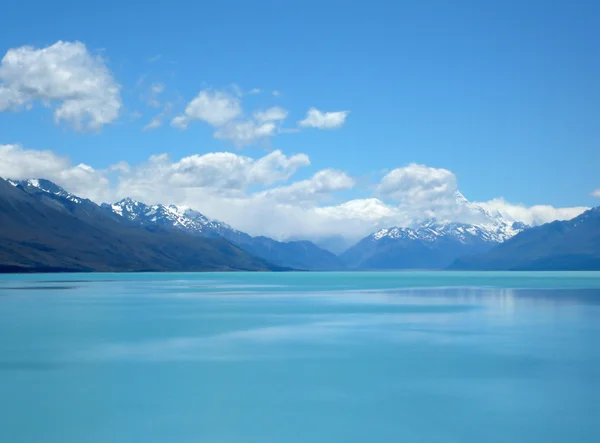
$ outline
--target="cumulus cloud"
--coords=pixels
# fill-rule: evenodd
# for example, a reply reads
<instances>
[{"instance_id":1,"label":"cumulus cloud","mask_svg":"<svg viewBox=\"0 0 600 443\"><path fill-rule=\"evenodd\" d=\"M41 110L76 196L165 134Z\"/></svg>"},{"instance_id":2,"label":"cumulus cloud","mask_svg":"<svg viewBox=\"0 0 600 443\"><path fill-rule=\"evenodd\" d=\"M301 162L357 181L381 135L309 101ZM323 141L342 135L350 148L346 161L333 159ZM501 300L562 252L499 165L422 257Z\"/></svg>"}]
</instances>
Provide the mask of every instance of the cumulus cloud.
<instances>
[{"instance_id":1,"label":"cumulus cloud","mask_svg":"<svg viewBox=\"0 0 600 443\"><path fill-rule=\"evenodd\" d=\"M301 238L317 240L340 235L352 242L382 227L407 226L427 216L444 217L454 221L467 221L460 218L476 215L485 210L534 225L557 219L572 218L586 209L582 207L566 208L515 205L499 199L477 204L467 202L457 190L456 178L451 171L413 164L392 170L382 178L375 191L379 198L375 197L338 202L336 193L356 187L355 181L347 172L331 169L316 171L310 178L294 181L293 177L300 170L310 165L310 158L304 154L287 155L276 150L256 159L229 152L217 152L172 159L166 154L153 155L141 163L133 164L118 162L104 169L95 169L86 164L73 165L69 159L49 151L27 150L18 145L0 145L0 176L17 179L34 178L48 178L70 191L98 202L112 202L128 196L149 203L179 204L191 207L210 217L222 220L241 230L254 235L267 235L278 239Z\"/></svg>"},{"instance_id":2,"label":"cumulus cloud","mask_svg":"<svg viewBox=\"0 0 600 443\"><path fill-rule=\"evenodd\" d=\"M109 182L103 171L97 171L90 166L83 163L73 166L70 160L66 157L59 156L48 150L44 151L24 149L21 145L0 145L0 177L15 179L19 180L33 178L45 178L53 181L63 186L71 192L100 202L111 195L108 188Z\"/></svg>"},{"instance_id":3,"label":"cumulus cloud","mask_svg":"<svg viewBox=\"0 0 600 443\"><path fill-rule=\"evenodd\" d=\"M569 207L557 208L550 205L541 205L527 206L520 204L513 204L506 201L502 198L496 198L489 201L476 203L479 206L492 213L499 213L503 216L535 226L557 220L569 220L579 215L590 208L587 207Z\"/></svg>"},{"instance_id":4,"label":"cumulus cloud","mask_svg":"<svg viewBox=\"0 0 600 443\"><path fill-rule=\"evenodd\" d=\"M299 122L299 125L303 127L310 127L320 129L335 129L340 128L344 123L350 111L323 112L315 108L310 108L308 111L305 119Z\"/></svg>"},{"instance_id":5,"label":"cumulus cloud","mask_svg":"<svg viewBox=\"0 0 600 443\"><path fill-rule=\"evenodd\" d=\"M215 128L213 135L217 139L229 141L239 148L246 146L261 144L278 134L297 132L300 128L283 128L283 122L288 116L288 111L280 106L274 106L264 110L260 109L250 113L244 113L241 102L244 92L236 85L232 85L229 89L234 93L223 90L204 89L189 102L183 113L176 116L171 120L171 125L184 131L193 120L202 121ZM311 108L307 113L306 118L299 122L299 127L311 127L321 129L333 129L342 127L350 111L322 112L315 108ZM258 88L254 88L248 94L261 92ZM150 129L158 124L157 120L154 125L149 125L145 128ZM273 95L278 95L278 91L273 91Z\"/></svg>"},{"instance_id":6,"label":"cumulus cloud","mask_svg":"<svg viewBox=\"0 0 600 443\"><path fill-rule=\"evenodd\" d=\"M274 136L277 131L277 125L273 122L258 123L252 120L245 121L233 121L228 123L220 128L214 133L214 137L218 139L231 141L236 147L241 147L253 144L260 140Z\"/></svg>"},{"instance_id":7,"label":"cumulus cloud","mask_svg":"<svg viewBox=\"0 0 600 443\"><path fill-rule=\"evenodd\" d=\"M173 126L184 130L192 120L201 120L215 128L213 136L218 139L232 142L237 148L260 143L279 133L281 123L288 115L288 111L280 107L272 107L265 110L257 110L248 117L244 117L239 98L223 91L203 90L188 105L184 114L175 117L172 121Z\"/></svg>"},{"instance_id":8,"label":"cumulus cloud","mask_svg":"<svg viewBox=\"0 0 600 443\"><path fill-rule=\"evenodd\" d=\"M355 186L355 181L345 172L332 169L326 169L318 172L309 179L296 182L288 186L283 186L262 192L259 196L273 199L281 202L290 204L319 201L330 196L334 192L342 190L350 189Z\"/></svg>"},{"instance_id":9,"label":"cumulus cloud","mask_svg":"<svg viewBox=\"0 0 600 443\"><path fill-rule=\"evenodd\" d=\"M381 220L389 220L394 219L396 222L399 218L399 212L397 208L386 204L377 198L368 198L366 199L357 199L348 201L338 205L315 208L315 212L337 220L342 220L351 219L377 222Z\"/></svg>"},{"instance_id":10,"label":"cumulus cloud","mask_svg":"<svg viewBox=\"0 0 600 443\"><path fill-rule=\"evenodd\" d=\"M189 124L195 120L203 121L213 126L221 126L241 115L242 111L239 98L226 92L222 91L203 90L192 100L188 104L183 114L175 117L172 121L173 126L182 129L186 129Z\"/></svg>"},{"instance_id":11,"label":"cumulus cloud","mask_svg":"<svg viewBox=\"0 0 600 443\"><path fill-rule=\"evenodd\" d=\"M151 156L147 162L129 168L128 172L120 175L117 193L119 197L131 196L157 203L168 197L170 190L177 191L178 189L189 190L205 187L215 194L237 195L248 187L256 185L266 186L289 179L298 169L309 164L309 158L304 154L298 154L288 157L280 151L274 151L257 160L229 152L221 152L188 156L174 162L165 154Z\"/></svg>"},{"instance_id":12,"label":"cumulus cloud","mask_svg":"<svg viewBox=\"0 0 600 443\"><path fill-rule=\"evenodd\" d=\"M377 192L381 195L389 198L401 204L422 206L423 203L427 203L453 198L458 189L455 175L450 170L429 167L413 163L405 167L397 168L391 171L384 176L377 187Z\"/></svg>"},{"instance_id":13,"label":"cumulus cloud","mask_svg":"<svg viewBox=\"0 0 600 443\"><path fill-rule=\"evenodd\" d=\"M255 111L250 118L233 120L225 124L216 130L214 134L214 138L231 141L236 147L242 147L258 143L276 135L281 132L280 124L288 115L288 111L280 107L273 107L263 111Z\"/></svg>"},{"instance_id":14,"label":"cumulus cloud","mask_svg":"<svg viewBox=\"0 0 600 443\"><path fill-rule=\"evenodd\" d=\"M600 198L600 188L598 189L597 189L593 191L592 190L591 196L595 197Z\"/></svg>"},{"instance_id":15,"label":"cumulus cloud","mask_svg":"<svg viewBox=\"0 0 600 443\"><path fill-rule=\"evenodd\" d=\"M78 130L99 130L105 125L117 119L121 107L120 88L102 58L91 54L83 43L59 41L53 45L39 49L29 46L25 46L8 50L0 62L0 111L12 110L17 111L30 108L36 101L54 109L54 118L57 123L63 121Z\"/></svg>"},{"instance_id":16,"label":"cumulus cloud","mask_svg":"<svg viewBox=\"0 0 600 443\"><path fill-rule=\"evenodd\" d=\"M250 95L254 95L262 93L262 90L259 88L253 88L247 93Z\"/></svg>"}]
</instances>

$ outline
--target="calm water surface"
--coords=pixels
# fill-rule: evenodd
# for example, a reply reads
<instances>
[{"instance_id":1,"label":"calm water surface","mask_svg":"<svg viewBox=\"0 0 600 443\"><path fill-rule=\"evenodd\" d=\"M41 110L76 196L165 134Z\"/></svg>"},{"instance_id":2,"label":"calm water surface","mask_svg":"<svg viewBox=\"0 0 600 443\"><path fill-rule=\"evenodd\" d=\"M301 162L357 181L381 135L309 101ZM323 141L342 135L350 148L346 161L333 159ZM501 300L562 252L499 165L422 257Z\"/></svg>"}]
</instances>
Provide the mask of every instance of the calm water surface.
<instances>
[{"instance_id":1,"label":"calm water surface","mask_svg":"<svg viewBox=\"0 0 600 443\"><path fill-rule=\"evenodd\" d=\"M518 442L600 442L600 273L400 273L152 274L0 275L0 442L13 443L209 443Z\"/></svg>"}]
</instances>

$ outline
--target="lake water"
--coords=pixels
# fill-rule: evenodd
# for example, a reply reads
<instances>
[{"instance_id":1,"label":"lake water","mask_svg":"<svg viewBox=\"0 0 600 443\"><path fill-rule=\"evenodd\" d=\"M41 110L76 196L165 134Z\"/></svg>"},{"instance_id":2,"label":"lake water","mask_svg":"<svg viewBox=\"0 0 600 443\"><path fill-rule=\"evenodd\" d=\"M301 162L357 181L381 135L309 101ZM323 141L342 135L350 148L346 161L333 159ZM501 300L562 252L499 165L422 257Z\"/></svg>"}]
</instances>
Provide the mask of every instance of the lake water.
<instances>
[{"instance_id":1,"label":"lake water","mask_svg":"<svg viewBox=\"0 0 600 443\"><path fill-rule=\"evenodd\" d=\"M402 272L394 273L85 274L0 276L0 443L204 443L525 442L600 442L600 273L497 273Z\"/></svg>"}]
</instances>

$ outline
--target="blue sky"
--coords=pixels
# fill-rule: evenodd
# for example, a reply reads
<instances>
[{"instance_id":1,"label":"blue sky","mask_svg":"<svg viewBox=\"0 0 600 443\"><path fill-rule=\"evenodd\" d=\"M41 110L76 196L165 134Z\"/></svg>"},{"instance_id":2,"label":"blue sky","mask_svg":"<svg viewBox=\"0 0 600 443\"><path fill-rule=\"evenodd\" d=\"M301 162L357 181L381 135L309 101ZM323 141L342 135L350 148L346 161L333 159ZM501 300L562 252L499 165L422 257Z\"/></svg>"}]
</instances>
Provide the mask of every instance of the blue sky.
<instances>
[{"instance_id":1,"label":"blue sky","mask_svg":"<svg viewBox=\"0 0 600 443\"><path fill-rule=\"evenodd\" d=\"M499 197L523 205L592 206L599 203L590 193L600 187L600 56L600 6L597 2L487 1L360 2L322 1L112 2L34 1L9 2L1 7L0 53L27 45L42 49L58 41L83 43L92 56L101 56L114 81L120 85L120 116L97 131L78 132L67 124L56 124L51 110L34 101L32 108L0 112L0 144L21 144L25 149L48 150L100 169L123 160L133 165L166 151L174 161L193 154L226 151L258 159L270 150L280 150L286 155L305 153L312 164L297 171L294 180L306 179L324 167L344 171L359 184L336 194L336 201L369 197L384 173L412 163L450 170L457 176L459 189L472 201L484 202ZM201 121L191 122L185 131L169 124L202 89L232 92L234 84L246 93L257 87L264 92L239 98L245 112L279 106L289 113L282 127L295 128L312 106L323 112L350 111L342 127L326 130L308 128L271 137L268 141L240 148L213 136L214 128ZM150 131L141 130L170 103L171 108L162 126ZM148 105L152 84L163 84L158 109Z\"/></svg>"}]
</instances>

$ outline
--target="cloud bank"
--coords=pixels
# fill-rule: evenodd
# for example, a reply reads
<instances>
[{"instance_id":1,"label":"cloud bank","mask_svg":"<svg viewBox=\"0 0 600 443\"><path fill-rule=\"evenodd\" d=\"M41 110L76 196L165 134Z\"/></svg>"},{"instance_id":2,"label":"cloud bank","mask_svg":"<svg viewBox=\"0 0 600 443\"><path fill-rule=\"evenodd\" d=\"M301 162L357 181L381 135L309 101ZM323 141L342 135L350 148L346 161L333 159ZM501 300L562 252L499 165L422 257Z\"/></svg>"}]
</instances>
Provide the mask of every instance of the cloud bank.
<instances>
[{"instance_id":1,"label":"cloud bank","mask_svg":"<svg viewBox=\"0 0 600 443\"><path fill-rule=\"evenodd\" d=\"M73 165L69 158L47 151L30 150L18 145L0 145L0 176L13 179L48 178L74 193L97 202L112 202L128 196L149 203L179 204L189 206L210 217L222 220L239 229L254 235L266 235L279 239L302 238L317 240L340 235L354 241L382 227L407 226L428 217L469 222L483 209L529 224L539 224L554 220L571 218L588 209L584 207L558 208L545 205L527 206L509 203L500 198L477 204L467 202L458 191L456 176L449 170L413 164L394 169L383 176L374 187L372 197L345 201L340 198L340 193L356 187L357 181L346 172L329 168L315 172L307 179L295 180L294 175L310 166L310 157L302 153L287 155L278 150L253 158L229 152L217 152L172 159L166 154L151 155L147 160L137 164L118 162L102 170L85 164Z\"/></svg>"}]
</instances>

